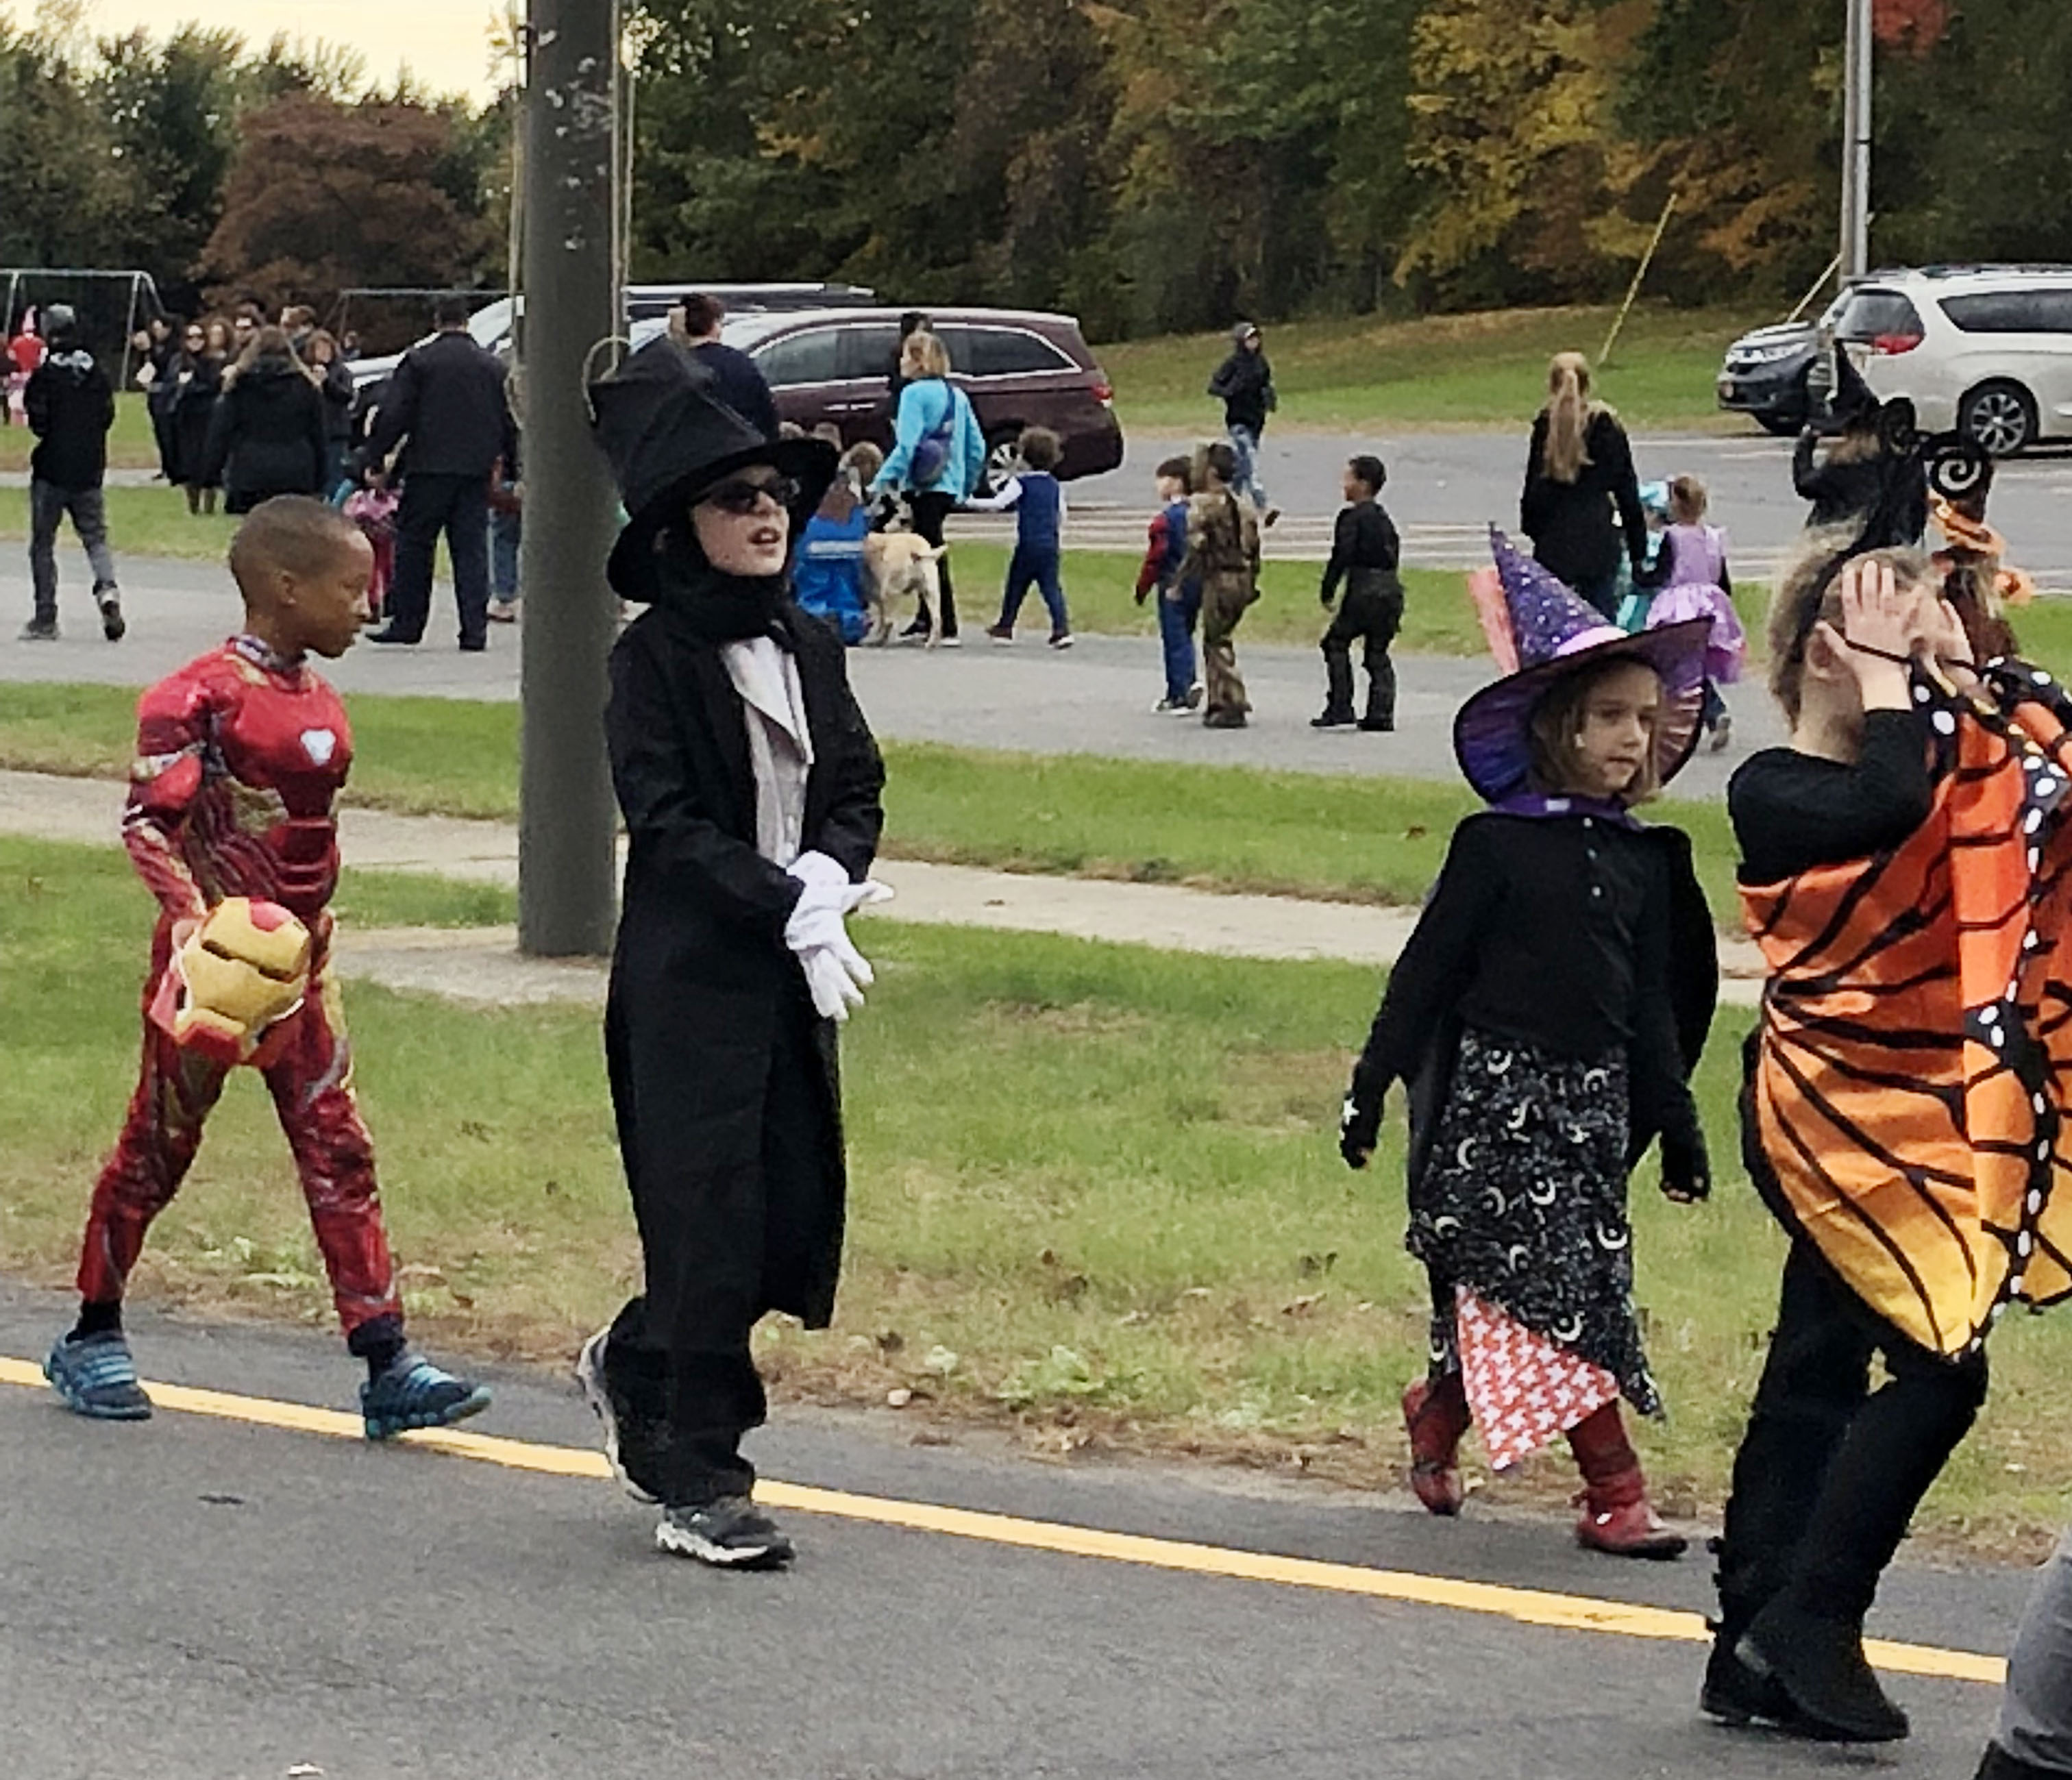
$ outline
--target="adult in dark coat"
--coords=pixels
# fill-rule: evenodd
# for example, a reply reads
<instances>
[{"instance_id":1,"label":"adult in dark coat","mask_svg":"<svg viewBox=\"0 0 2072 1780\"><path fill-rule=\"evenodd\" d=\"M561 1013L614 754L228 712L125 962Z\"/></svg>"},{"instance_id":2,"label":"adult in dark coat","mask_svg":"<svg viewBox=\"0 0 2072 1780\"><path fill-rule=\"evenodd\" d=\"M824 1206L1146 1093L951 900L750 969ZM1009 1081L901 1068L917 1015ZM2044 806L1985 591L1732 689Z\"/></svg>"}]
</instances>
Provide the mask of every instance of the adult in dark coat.
<instances>
[{"instance_id":1,"label":"adult in dark coat","mask_svg":"<svg viewBox=\"0 0 2072 1780\"><path fill-rule=\"evenodd\" d=\"M614 648L606 732L630 847L606 1013L606 1054L622 1153L642 1239L646 1287L584 1350L578 1373L606 1428L606 1449L630 1489L664 1506L657 1545L712 1563L748 1567L787 1560L791 1548L750 1500L755 1475L738 1446L767 1410L749 1344L754 1323L774 1309L824 1328L832 1315L846 1199L834 1030L870 976L841 929L844 915L882 892L866 880L882 824L881 758L848 684L841 642L793 603L786 570L788 546L832 481L837 454L819 441L770 442L716 399L687 355L658 341L593 388L598 428L631 516L609 565L612 586L647 607Z\"/></svg>"},{"instance_id":2,"label":"adult in dark coat","mask_svg":"<svg viewBox=\"0 0 2072 1780\"><path fill-rule=\"evenodd\" d=\"M369 641L412 645L420 641L430 615L436 545L443 530L452 562L461 650L477 652L487 647L489 576L487 520L490 478L497 462L515 458L514 425L506 397L505 368L468 334L466 300L446 297L434 307L435 336L406 352L387 386L367 442L356 456L356 473L378 472L402 442L395 575L386 600L389 623Z\"/></svg>"},{"instance_id":3,"label":"adult in dark coat","mask_svg":"<svg viewBox=\"0 0 2072 1780\"><path fill-rule=\"evenodd\" d=\"M726 309L719 298L704 293L690 293L683 298L680 309L678 342L710 376L712 393L768 438L776 438L779 430L779 418L773 394L760 369L746 354L723 343L721 335Z\"/></svg>"},{"instance_id":4,"label":"adult in dark coat","mask_svg":"<svg viewBox=\"0 0 2072 1780\"><path fill-rule=\"evenodd\" d=\"M220 397L229 331L220 319L187 323L183 330L180 349L169 365L166 380L171 389L171 423L174 483L183 488L191 514L202 512L205 499L208 512L215 509L216 485L205 481L208 431Z\"/></svg>"},{"instance_id":5,"label":"adult in dark coat","mask_svg":"<svg viewBox=\"0 0 2072 1780\"><path fill-rule=\"evenodd\" d=\"M321 492L327 451L322 400L295 356L283 329L271 325L259 329L251 347L224 379L224 388L211 421L204 457L204 482L220 482L225 491L224 509L231 514L245 513L267 499L286 493L314 496Z\"/></svg>"},{"instance_id":6,"label":"adult in dark coat","mask_svg":"<svg viewBox=\"0 0 2072 1780\"><path fill-rule=\"evenodd\" d=\"M1637 585L1652 585L1646 566L1647 532L1630 441L1615 413L1589 399L1589 368L1579 353L1561 353L1550 364L1548 400L1533 424L1521 504L1521 530L1534 541L1534 558L1611 621L1618 608L1617 579L1622 548L1630 560Z\"/></svg>"}]
</instances>

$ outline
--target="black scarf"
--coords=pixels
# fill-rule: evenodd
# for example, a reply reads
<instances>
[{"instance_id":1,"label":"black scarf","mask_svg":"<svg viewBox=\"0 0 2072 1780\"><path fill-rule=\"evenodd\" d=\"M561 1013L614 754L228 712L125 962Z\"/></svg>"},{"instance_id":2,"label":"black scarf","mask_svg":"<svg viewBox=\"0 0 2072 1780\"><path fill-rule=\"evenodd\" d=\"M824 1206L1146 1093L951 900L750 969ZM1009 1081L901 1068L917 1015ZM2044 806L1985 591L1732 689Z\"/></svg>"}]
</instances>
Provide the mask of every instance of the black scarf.
<instances>
[{"instance_id":1,"label":"black scarf","mask_svg":"<svg viewBox=\"0 0 2072 1780\"><path fill-rule=\"evenodd\" d=\"M746 578L722 573L712 566L694 540L679 530L665 534L652 566L651 593L653 603L668 610L674 623L704 641L715 645L767 635L782 635L777 622L787 585L787 577Z\"/></svg>"}]
</instances>

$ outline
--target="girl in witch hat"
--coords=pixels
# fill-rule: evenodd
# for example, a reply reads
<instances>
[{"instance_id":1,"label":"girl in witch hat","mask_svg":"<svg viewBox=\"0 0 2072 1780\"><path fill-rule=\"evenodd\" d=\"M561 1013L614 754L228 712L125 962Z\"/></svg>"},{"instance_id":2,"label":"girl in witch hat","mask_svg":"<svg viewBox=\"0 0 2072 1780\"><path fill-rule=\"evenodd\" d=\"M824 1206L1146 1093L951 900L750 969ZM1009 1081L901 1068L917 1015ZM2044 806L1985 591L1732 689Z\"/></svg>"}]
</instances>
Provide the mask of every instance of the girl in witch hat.
<instances>
[{"instance_id":1,"label":"girl in witch hat","mask_svg":"<svg viewBox=\"0 0 2072 1780\"><path fill-rule=\"evenodd\" d=\"M605 1426L607 1457L635 1494L660 1503L660 1548L716 1565L759 1568L788 1561L792 1547L750 1498L756 1474L739 1447L767 1407L749 1343L753 1325L773 1309L824 1328L831 1318L844 1228L845 1182L835 1033L873 978L844 926L857 907L890 894L868 878L882 823L881 757L848 684L841 639L791 598L788 550L836 475L837 450L820 440L771 441L710 394L709 375L666 340L638 352L591 391L598 439L610 458L629 516L606 570L621 597L647 606L614 647L606 723L613 777L631 843L606 1017L606 1052L619 1137L642 1241L646 1287L582 1350L578 1375Z\"/></svg>"},{"instance_id":2,"label":"girl in witch hat","mask_svg":"<svg viewBox=\"0 0 2072 1780\"><path fill-rule=\"evenodd\" d=\"M1398 963L1355 1072L1342 1123L1341 1153L1358 1170L1374 1154L1386 1089L1404 1081L1412 1102L1409 1248L1427 1266L1433 1296L1431 1368L1404 1396L1416 1493L1433 1514L1457 1514L1464 1498L1456 1451L1472 1420L1499 1470L1565 1433L1584 1477L1579 1543L1618 1556L1674 1558L1687 1543L1655 1515L1618 1409L1622 1397L1646 1414L1661 1408L1634 1309L1626 1176L1653 1139L1661 1137L1664 1192L1684 1203L1704 1198L1710 1186L1705 1146L1688 1082L1709 1026L1717 983L1713 929L1680 831L1642 825L1632 812L1688 760L1701 730L1707 621L1625 634L1493 531L1497 589L1484 616L1505 677L1470 698L1455 719L1456 757L1489 808L1462 821L1416 930Z\"/></svg>"}]
</instances>

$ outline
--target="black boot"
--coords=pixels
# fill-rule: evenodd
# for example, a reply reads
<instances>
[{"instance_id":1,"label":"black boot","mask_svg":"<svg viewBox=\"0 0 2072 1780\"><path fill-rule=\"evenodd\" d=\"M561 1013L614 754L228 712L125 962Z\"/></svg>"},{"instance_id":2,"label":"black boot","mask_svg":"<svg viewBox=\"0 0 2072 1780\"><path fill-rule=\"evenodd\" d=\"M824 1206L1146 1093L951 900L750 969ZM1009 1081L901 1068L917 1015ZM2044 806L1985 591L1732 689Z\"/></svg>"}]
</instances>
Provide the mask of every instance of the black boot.
<instances>
[{"instance_id":1,"label":"black boot","mask_svg":"<svg viewBox=\"0 0 2072 1780\"><path fill-rule=\"evenodd\" d=\"M1701 1712L1727 1725L1768 1725L1790 1729L1799 1723L1799 1714L1777 1678L1758 1674L1739 1656L1738 1646L1745 1628L1727 1620L1708 1622L1715 1636L1701 1687L1700 1703Z\"/></svg>"},{"instance_id":2,"label":"black boot","mask_svg":"<svg viewBox=\"0 0 2072 1780\"><path fill-rule=\"evenodd\" d=\"M1860 1626L1848 1621L1824 1618L1803 1609L1787 1595L1774 1600L1758 1615L1736 1648L1739 1660L1758 1676L1774 1680L1797 1708L1807 1733L1828 1740L1853 1742L1896 1741L1909 1736L1907 1716L1885 1694L1864 1653Z\"/></svg>"},{"instance_id":3,"label":"black boot","mask_svg":"<svg viewBox=\"0 0 2072 1780\"><path fill-rule=\"evenodd\" d=\"M1974 1780L2063 1780L2063 1770L2046 1769L2010 1754L1997 1743L1989 1743Z\"/></svg>"},{"instance_id":4,"label":"black boot","mask_svg":"<svg viewBox=\"0 0 2072 1780\"><path fill-rule=\"evenodd\" d=\"M1356 720L1353 705L1353 676L1348 652L1327 646L1323 650L1327 676L1327 695L1325 709L1320 716L1312 720L1312 727L1321 729L1353 726Z\"/></svg>"}]
</instances>

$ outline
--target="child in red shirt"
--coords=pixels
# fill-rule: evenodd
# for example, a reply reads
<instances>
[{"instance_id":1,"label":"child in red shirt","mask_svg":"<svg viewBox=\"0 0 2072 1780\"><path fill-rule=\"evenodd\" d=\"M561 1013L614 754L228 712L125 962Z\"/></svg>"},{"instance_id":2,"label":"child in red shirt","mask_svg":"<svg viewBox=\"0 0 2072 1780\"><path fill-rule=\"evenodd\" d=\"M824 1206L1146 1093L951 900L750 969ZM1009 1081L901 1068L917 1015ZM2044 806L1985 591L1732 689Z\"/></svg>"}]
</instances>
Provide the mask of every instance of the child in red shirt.
<instances>
[{"instance_id":1,"label":"child in red shirt","mask_svg":"<svg viewBox=\"0 0 2072 1780\"><path fill-rule=\"evenodd\" d=\"M371 1143L353 1096L350 1053L328 959L339 863L334 804L352 763L351 731L337 693L306 664L309 653L335 659L353 643L364 620L372 551L353 523L317 500L289 495L256 508L233 540L228 559L246 607L244 632L146 691L122 835L137 869L160 903L146 991L142 1073L121 1136L93 1192L77 1281L83 1303L77 1326L51 1348L45 1375L69 1408L96 1419L142 1420L151 1414L121 1327L121 1301L151 1219L171 1202L189 1168L231 1064L175 1037L165 1018L176 956L204 920L229 898L250 898L255 927L306 927L310 940L306 995L271 1026L250 1061L262 1069L294 1156L349 1349L369 1367L360 1397L368 1438L453 1422L487 1407L488 1391L435 1368L405 1345L401 1299L380 1213Z\"/></svg>"}]
</instances>

